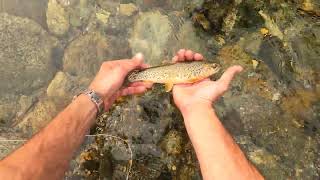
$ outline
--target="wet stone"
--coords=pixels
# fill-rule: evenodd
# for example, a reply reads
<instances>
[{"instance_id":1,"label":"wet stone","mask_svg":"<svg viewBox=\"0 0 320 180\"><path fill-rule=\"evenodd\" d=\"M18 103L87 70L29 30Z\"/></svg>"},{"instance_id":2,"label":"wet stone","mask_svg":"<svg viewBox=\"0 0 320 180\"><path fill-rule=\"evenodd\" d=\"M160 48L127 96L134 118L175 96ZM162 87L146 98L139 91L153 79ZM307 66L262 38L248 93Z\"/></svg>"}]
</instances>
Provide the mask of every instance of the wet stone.
<instances>
[{"instance_id":1,"label":"wet stone","mask_svg":"<svg viewBox=\"0 0 320 180\"><path fill-rule=\"evenodd\" d=\"M21 130L24 134L31 135L36 133L41 129L47 125L57 114L58 112L64 108L64 104L63 104L55 99L45 98L47 99L43 99L37 103L33 109L25 116L20 121L15 127L17 130Z\"/></svg>"},{"instance_id":2,"label":"wet stone","mask_svg":"<svg viewBox=\"0 0 320 180\"><path fill-rule=\"evenodd\" d=\"M127 3L129 4L120 4L119 9L119 13L122 15L126 16L130 16L137 12L138 10L136 6L132 3Z\"/></svg>"},{"instance_id":3,"label":"wet stone","mask_svg":"<svg viewBox=\"0 0 320 180\"><path fill-rule=\"evenodd\" d=\"M13 16L4 13L0 13L0 63L2 64L0 68L0 88L1 100L0 104L1 108L0 113L0 118L3 124L12 124L15 116L23 115L28 108L29 105L19 108L19 100L20 96L32 96L38 92L42 88L52 79L59 63L59 59L54 59L56 53L59 48L58 40L51 36L38 24L30 19Z\"/></svg>"},{"instance_id":4,"label":"wet stone","mask_svg":"<svg viewBox=\"0 0 320 180\"><path fill-rule=\"evenodd\" d=\"M0 0L0 12L5 12L12 15L29 18L35 21L40 24L43 28L46 28L47 24L46 23L46 17L47 1L39 0L27 0L29 1L21 0L14 0L16 1L8 0Z\"/></svg>"},{"instance_id":5,"label":"wet stone","mask_svg":"<svg viewBox=\"0 0 320 180\"><path fill-rule=\"evenodd\" d=\"M0 160L4 158L8 155L13 151L18 148L26 142L24 141L28 138L22 134L22 132L15 130L11 128L6 128L0 127L0 141L1 139L0 148ZM7 142L4 140L18 140L16 141L7 141Z\"/></svg>"},{"instance_id":6,"label":"wet stone","mask_svg":"<svg viewBox=\"0 0 320 180\"><path fill-rule=\"evenodd\" d=\"M70 24L69 19L69 15L62 5L56 0L49 0L48 4L47 13L46 11L47 19L47 24L50 31L54 34L58 36L61 36L65 34L69 30Z\"/></svg>"},{"instance_id":7,"label":"wet stone","mask_svg":"<svg viewBox=\"0 0 320 180\"><path fill-rule=\"evenodd\" d=\"M164 138L162 142L162 146L165 151L169 154L176 155L181 153L182 149L182 144L183 140L179 132L174 130L170 130Z\"/></svg>"},{"instance_id":8,"label":"wet stone","mask_svg":"<svg viewBox=\"0 0 320 180\"><path fill-rule=\"evenodd\" d=\"M59 71L61 72L57 72L54 78L49 85L47 89L47 96L50 97L62 98L66 100L71 100L72 98L76 93L78 82L75 78L66 73Z\"/></svg>"},{"instance_id":9,"label":"wet stone","mask_svg":"<svg viewBox=\"0 0 320 180\"><path fill-rule=\"evenodd\" d=\"M71 75L76 76L88 78L93 78L96 73L99 69L103 61L107 59L108 52L108 48L109 44L107 42L106 38L97 32L93 32L80 36L69 44L65 51L63 59L63 71L67 72Z\"/></svg>"},{"instance_id":10,"label":"wet stone","mask_svg":"<svg viewBox=\"0 0 320 180\"><path fill-rule=\"evenodd\" d=\"M80 0L72 6L65 8L67 13L69 14L70 24L73 28L79 29L83 29L87 24L88 26L90 20L93 21L91 18L92 14L94 11L94 7L95 5L93 1L84 0ZM101 12L97 12L95 13L99 13Z\"/></svg>"},{"instance_id":11,"label":"wet stone","mask_svg":"<svg viewBox=\"0 0 320 180\"><path fill-rule=\"evenodd\" d=\"M165 58L165 54L164 50L166 49L168 41L172 38L172 27L170 22L168 16L161 14L158 10L153 12L140 13L138 20L136 21L132 30L131 36L129 40L131 49L132 49L132 54L137 54L135 53L141 52L144 54L146 62L152 65L159 65Z\"/></svg>"},{"instance_id":12,"label":"wet stone","mask_svg":"<svg viewBox=\"0 0 320 180\"><path fill-rule=\"evenodd\" d=\"M31 20L9 15L5 13L1 13L0 16L0 62L2 65L0 68L0 90L1 95L4 95L14 93L25 93L27 94L42 87L48 83L48 82L53 76L56 70L54 59L52 59L54 51L58 44L57 40L49 35L40 25ZM16 79L13 82L12 79Z\"/></svg>"}]
</instances>

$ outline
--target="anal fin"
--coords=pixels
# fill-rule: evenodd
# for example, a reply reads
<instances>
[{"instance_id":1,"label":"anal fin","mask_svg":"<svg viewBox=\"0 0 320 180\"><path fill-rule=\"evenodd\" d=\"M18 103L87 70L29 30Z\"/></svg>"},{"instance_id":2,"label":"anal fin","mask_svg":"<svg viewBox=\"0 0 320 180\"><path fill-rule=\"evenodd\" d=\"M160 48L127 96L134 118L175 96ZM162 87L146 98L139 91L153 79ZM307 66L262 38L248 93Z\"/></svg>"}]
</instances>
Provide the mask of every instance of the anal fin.
<instances>
[{"instance_id":1,"label":"anal fin","mask_svg":"<svg viewBox=\"0 0 320 180\"><path fill-rule=\"evenodd\" d=\"M173 83L167 83L166 82L165 87L166 92L170 92L171 91L173 87Z\"/></svg>"}]
</instances>

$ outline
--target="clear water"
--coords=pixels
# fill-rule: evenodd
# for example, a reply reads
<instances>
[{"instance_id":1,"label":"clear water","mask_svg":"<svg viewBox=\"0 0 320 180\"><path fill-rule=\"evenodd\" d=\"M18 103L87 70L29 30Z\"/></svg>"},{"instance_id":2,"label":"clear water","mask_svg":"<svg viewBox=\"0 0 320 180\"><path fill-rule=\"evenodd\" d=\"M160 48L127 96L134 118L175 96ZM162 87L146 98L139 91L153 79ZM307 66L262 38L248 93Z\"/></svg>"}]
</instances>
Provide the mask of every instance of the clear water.
<instances>
[{"instance_id":1,"label":"clear water","mask_svg":"<svg viewBox=\"0 0 320 180\"><path fill-rule=\"evenodd\" d=\"M267 1L235 1L167 0L163 1L149 0L41 0L0 0L0 140L0 156L4 156L18 147L23 141L10 140L26 140L49 122L61 110L69 103L72 97L79 89L88 85L103 61L127 58L138 52L144 53L146 62L152 65L157 65L171 58L179 48L187 48L201 53L208 59L219 63L225 68L238 63L245 68L245 72L235 79L229 91L214 106L221 120L248 157L258 168L267 179L318 179L320 175L320 124L320 89L319 82L320 58L320 3L315 0L287 1L283 0ZM140 97L129 97L115 104L111 110L97 119L97 124L91 130L91 135L106 134L95 137L88 137L71 163L65 178L86 179L125 179L128 175L129 179L202 179L192 146L187 136L180 113L175 107L169 93L165 93L162 86L156 86L153 90ZM174 149L166 148L169 143L174 144Z\"/></svg>"}]
</instances>

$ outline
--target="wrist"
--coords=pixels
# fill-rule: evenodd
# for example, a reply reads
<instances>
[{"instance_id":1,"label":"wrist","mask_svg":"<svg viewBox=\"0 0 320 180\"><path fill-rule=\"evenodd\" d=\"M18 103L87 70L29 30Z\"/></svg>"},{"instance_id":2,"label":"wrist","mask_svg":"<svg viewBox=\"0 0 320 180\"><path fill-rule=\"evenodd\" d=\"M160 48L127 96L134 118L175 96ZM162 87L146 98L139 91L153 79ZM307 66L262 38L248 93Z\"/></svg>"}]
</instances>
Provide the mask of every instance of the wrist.
<instances>
[{"instance_id":1,"label":"wrist","mask_svg":"<svg viewBox=\"0 0 320 180\"><path fill-rule=\"evenodd\" d=\"M93 91L97 93L101 98L102 99L104 100L109 98L111 96L112 92L111 93L112 89L111 87L106 87L102 88L96 87L97 86L91 84L88 89Z\"/></svg>"}]
</instances>

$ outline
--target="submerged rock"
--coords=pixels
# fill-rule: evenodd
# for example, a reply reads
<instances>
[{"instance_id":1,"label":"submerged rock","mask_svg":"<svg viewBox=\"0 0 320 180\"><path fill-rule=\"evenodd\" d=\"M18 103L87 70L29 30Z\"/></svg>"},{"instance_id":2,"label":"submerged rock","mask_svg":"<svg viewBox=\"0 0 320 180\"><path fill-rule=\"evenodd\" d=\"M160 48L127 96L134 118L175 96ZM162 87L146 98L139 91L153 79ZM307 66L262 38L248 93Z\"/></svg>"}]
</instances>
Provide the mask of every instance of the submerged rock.
<instances>
[{"instance_id":1,"label":"submerged rock","mask_svg":"<svg viewBox=\"0 0 320 180\"><path fill-rule=\"evenodd\" d=\"M171 54L175 54L179 49L183 48L187 49L191 49L195 52L197 52L201 53L205 56L207 56L208 52L205 46L205 40L201 39L197 34L195 27L193 26L191 21L185 21L178 30L176 37L178 39L174 39L173 42L169 42L171 43L173 47L171 53Z\"/></svg>"},{"instance_id":2,"label":"submerged rock","mask_svg":"<svg viewBox=\"0 0 320 180\"><path fill-rule=\"evenodd\" d=\"M320 5L318 1L314 0L303 0L299 2L301 3L299 8L304 11L312 15L315 15L319 17L320 15Z\"/></svg>"},{"instance_id":3,"label":"submerged rock","mask_svg":"<svg viewBox=\"0 0 320 180\"><path fill-rule=\"evenodd\" d=\"M1 97L0 106L0 122L1 126L8 125L12 123L12 119L14 118L16 113L18 110L16 104L18 101L18 96L17 96L9 95L11 96Z\"/></svg>"},{"instance_id":4,"label":"submerged rock","mask_svg":"<svg viewBox=\"0 0 320 180\"><path fill-rule=\"evenodd\" d=\"M27 138L19 131L17 131L11 128L6 128L0 127L0 161L16 149L18 148L25 143L25 141ZM6 141L7 140L9 141ZM17 141L14 141L15 140Z\"/></svg>"},{"instance_id":5,"label":"submerged rock","mask_svg":"<svg viewBox=\"0 0 320 180\"><path fill-rule=\"evenodd\" d=\"M49 0L48 4L47 13L46 11L47 19L47 24L50 31L54 34L58 36L61 36L67 33L69 29L70 25L69 20L69 15L62 5L56 0Z\"/></svg>"},{"instance_id":6,"label":"submerged rock","mask_svg":"<svg viewBox=\"0 0 320 180\"><path fill-rule=\"evenodd\" d=\"M116 13L118 10L121 1L119 0L107 0L109 1L103 0L97 0L96 2L98 6L107 11L111 13L112 14L116 14Z\"/></svg>"},{"instance_id":7,"label":"submerged rock","mask_svg":"<svg viewBox=\"0 0 320 180\"><path fill-rule=\"evenodd\" d=\"M0 12L5 12L11 15L13 15L21 17L29 18L35 21L40 24L43 28L46 28L47 24L46 23L46 13L47 1L39 0L27 0L29 1L21 0L13 0L15 1L9 0L1 0L0 7Z\"/></svg>"},{"instance_id":8,"label":"submerged rock","mask_svg":"<svg viewBox=\"0 0 320 180\"><path fill-rule=\"evenodd\" d=\"M40 25L31 20L9 15L5 13L0 13L0 65L0 94L4 96L8 94L21 93L25 93L27 94L44 86L53 76L56 70L54 55L55 51L54 51L58 44L57 40L49 35Z\"/></svg>"},{"instance_id":9,"label":"submerged rock","mask_svg":"<svg viewBox=\"0 0 320 180\"><path fill-rule=\"evenodd\" d=\"M240 147L246 151L247 158L255 165L256 165L262 174L269 177L269 178L276 179L283 179L288 176L288 175L284 166L282 166L280 161L280 157L271 153L267 150L256 145L252 140L250 136L240 135L242 136L236 136L234 140L238 143Z\"/></svg>"},{"instance_id":10,"label":"submerged rock","mask_svg":"<svg viewBox=\"0 0 320 180\"><path fill-rule=\"evenodd\" d=\"M119 13L122 15L126 16L130 16L134 14L134 13L138 11L137 7L132 3L127 3L129 4L120 4L119 9Z\"/></svg>"},{"instance_id":11,"label":"submerged rock","mask_svg":"<svg viewBox=\"0 0 320 180\"><path fill-rule=\"evenodd\" d=\"M61 72L57 72L56 75L49 85L47 89L47 96L50 97L62 98L66 100L71 100L72 98L75 94L75 89L77 89L77 86L78 82L76 82L75 78L66 73L59 71Z\"/></svg>"},{"instance_id":12,"label":"submerged rock","mask_svg":"<svg viewBox=\"0 0 320 180\"><path fill-rule=\"evenodd\" d=\"M35 106L33 110L24 117L15 127L15 128L20 130L24 133L29 135L37 133L40 130L48 124L57 114L64 106L62 103L57 101L58 100L47 98L49 99L44 99L39 101Z\"/></svg>"},{"instance_id":13,"label":"submerged rock","mask_svg":"<svg viewBox=\"0 0 320 180\"><path fill-rule=\"evenodd\" d=\"M176 155L181 153L182 149L182 144L183 140L179 132L174 130L172 130L165 136L161 144L162 144L163 149L169 154Z\"/></svg>"},{"instance_id":14,"label":"submerged rock","mask_svg":"<svg viewBox=\"0 0 320 180\"><path fill-rule=\"evenodd\" d=\"M70 8L66 8L66 12L69 14L70 20L70 24L73 28L77 28L81 29L81 27L86 27L84 26L91 23L95 23L94 22L94 20L89 18L91 18L92 11L93 13L95 9L94 6L95 6L94 1L82 0L81 0L74 4L75 5L68 7ZM90 22L90 20L93 21L93 22ZM98 11L97 13L99 13Z\"/></svg>"},{"instance_id":15,"label":"submerged rock","mask_svg":"<svg viewBox=\"0 0 320 180\"><path fill-rule=\"evenodd\" d=\"M265 13L261 10L260 9L259 13L265 21L265 25L268 29L272 35L277 37L281 40L283 40L284 36L283 38L283 34L282 32L278 26L270 16Z\"/></svg>"},{"instance_id":16,"label":"submerged rock","mask_svg":"<svg viewBox=\"0 0 320 180\"><path fill-rule=\"evenodd\" d=\"M0 119L2 123L8 125L12 124L15 116L20 117L25 113L33 102L19 97L24 97L31 98L31 94L35 94L52 79L60 60L55 58L58 48L58 40L50 36L40 25L30 19L13 16L4 13L0 13L0 65L1 63L0 72L0 92L1 96L0 107Z\"/></svg>"},{"instance_id":17,"label":"submerged rock","mask_svg":"<svg viewBox=\"0 0 320 180\"><path fill-rule=\"evenodd\" d=\"M167 45L168 41L172 39L172 27L170 22L167 16L162 14L158 11L150 12L142 13L137 20L133 28L131 36L129 40L132 50L132 54L137 54L135 53L141 52L144 54L146 62L152 65L157 65L161 63L165 58L165 50L167 49Z\"/></svg>"},{"instance_id":18,"label":"submerged rock","mask_svg":"<svg viewBox=\"0 0 320 180\"><path fill-rule=\"evenodd\" d=\"M87 78L92 78L96 73L99 69L102 63L106 58L108 54L108 44L106 38L97 32L93 32L80 36L69 44L65 51L63 59L63 70L71 75Z\"/></svg>"},{"instance_id":19,"label":"submerged rock","mask_svg":"<svg viewBox=\"0 0 320 180\"><path fill-rule=\"evenodd\" d=\"M320 54L320 25L315 24L301 31L300 34L290 40L292 41L293 59L294 64L292 66L295 73L295 79L298 81L303 82L304 86L307 88L313 87L320 82L319 78L320 76L320 64L319 60Z\"/></svg>"},{"instance_id":20,"label":"submerged rock","mask_svg":"<svg viewBox=\"0 0 320 180\"><path fill-rule=\"evenodd\" d=\"M222 1L218 1L210 0L208 1L204 1L199 11L199 7L193 12L193 16L196 24L200 24L206 31L222 32L223 26L225 27L225 30L229 31L230 26L232 28L234 23L232 22L236 19L234 17L235 13L231 12L235 4L233 0ZM204 21L209 21L210 24L210 28L205 28L207 27L202 25ZM196 17L202 17L200 16L204 16L205 17L200 19ZM228 16L227 20L226 20L224 24L224 19Z\"/></svg>"}]
</instances>

